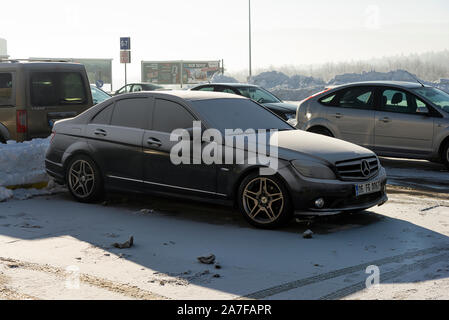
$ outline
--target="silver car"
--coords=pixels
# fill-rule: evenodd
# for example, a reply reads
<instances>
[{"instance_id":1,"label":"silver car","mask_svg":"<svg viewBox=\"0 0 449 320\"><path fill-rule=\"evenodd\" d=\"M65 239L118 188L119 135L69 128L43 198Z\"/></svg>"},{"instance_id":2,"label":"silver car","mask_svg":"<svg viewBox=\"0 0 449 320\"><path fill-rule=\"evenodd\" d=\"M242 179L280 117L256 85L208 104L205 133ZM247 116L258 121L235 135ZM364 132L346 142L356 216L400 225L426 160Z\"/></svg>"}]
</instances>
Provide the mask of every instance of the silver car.
<instances>
[{"instance_id":1,"label":"silver car","mask_svg":"<svg viewBox=\"0 0 449 320\"><path fill-rule=\"evenodd\" d=\"M301 102L297 114L297 128L307 131L334 137L358 144L374 151L379 155L383 156L411 158L442 162L449 168L449 94L436 88L415 83L401 82L360 82L336 87L319 93Z\"/></svg>"}]
</instances>

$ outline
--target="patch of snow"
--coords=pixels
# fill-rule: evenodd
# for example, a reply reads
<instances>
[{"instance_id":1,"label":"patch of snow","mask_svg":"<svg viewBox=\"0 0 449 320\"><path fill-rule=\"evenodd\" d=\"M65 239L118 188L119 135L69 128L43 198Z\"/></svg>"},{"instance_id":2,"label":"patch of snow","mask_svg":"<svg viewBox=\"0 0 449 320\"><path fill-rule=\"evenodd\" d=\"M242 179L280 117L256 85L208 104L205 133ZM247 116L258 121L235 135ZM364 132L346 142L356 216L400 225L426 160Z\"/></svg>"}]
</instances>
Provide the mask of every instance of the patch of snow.
<instances>
[{"instance_id":1,"label":"patch of snow","mask_svg":"<svg viewBox=\"0 0 449 320\"><path fill-rule=\"evenodd\" d=\"M6 144L0 144L0 186L6 187L4 186L25 185L48 181L48 177L45 171L45 155L49 145L50 139L46 139L37 139L20 143L10 141Z\"/></svg>"}]
</instances>

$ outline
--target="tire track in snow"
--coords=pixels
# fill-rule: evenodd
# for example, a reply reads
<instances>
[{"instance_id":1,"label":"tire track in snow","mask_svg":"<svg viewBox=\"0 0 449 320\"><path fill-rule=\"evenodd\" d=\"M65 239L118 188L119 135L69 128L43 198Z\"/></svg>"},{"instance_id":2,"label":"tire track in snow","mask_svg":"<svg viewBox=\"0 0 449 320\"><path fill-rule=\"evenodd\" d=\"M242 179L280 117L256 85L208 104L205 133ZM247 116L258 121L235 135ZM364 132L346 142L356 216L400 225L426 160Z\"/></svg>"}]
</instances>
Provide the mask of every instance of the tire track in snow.
<instances>
[{"instance_id":1,"label":"tire track in snow","mask_svg":"<svg viewBox=\"0 0 449 320\"><path fill-rule=\"evenodd\" d=\"M80 276L80 281L92 286L112 292L121 294L132 298L146 300L168 300L169 298L162 296L135 286L120 283L99 277L81 273ZM48 273L60 277L66 277L66 270L61 268L48 265L26 262L10 258L0 257L0 263L8 264L12 264L20 268L22 268L35 271Z\"/></svg>"},{"instance_id":2,"label":"tire track in snow","mask_svg":"<svg viewBox=\"0 0 449 320\"><path fill-rule=\"evenodd\" d=\"M399 263L405 260L411 259L422 256L438 253L442 251L448 251L449 247L434 247L432 248L409 252L399 255L385 258L337 270L315 276L310 277L290 282L269 288L262 290L237 298L236 300L259 299L264 299L271 296L305 286L346 275L361 271L365 272L366 268L371 265L379 266L392 263Z\"/></svg>"},{"instance_id":3,"label":"tire track in snow","mask_svg":"<svg viewBox=\"0 0 449 320\"><path fill-rule=\"evenodd\" d=\"M436 256L418 261L409 265L405 265L395 270L386 273L381 275L381 281L390 280L414 271L420 268L425 268L429 267L434 264L444 261L448 261L449 257L449 254L444 254L442 255ZM343 288L332 293L325 295L318 300L335 300L343 298L349 295L357 292L366 289L366 285L365 282L359 282L359 283Z\"/></svg>"}]
</instances>

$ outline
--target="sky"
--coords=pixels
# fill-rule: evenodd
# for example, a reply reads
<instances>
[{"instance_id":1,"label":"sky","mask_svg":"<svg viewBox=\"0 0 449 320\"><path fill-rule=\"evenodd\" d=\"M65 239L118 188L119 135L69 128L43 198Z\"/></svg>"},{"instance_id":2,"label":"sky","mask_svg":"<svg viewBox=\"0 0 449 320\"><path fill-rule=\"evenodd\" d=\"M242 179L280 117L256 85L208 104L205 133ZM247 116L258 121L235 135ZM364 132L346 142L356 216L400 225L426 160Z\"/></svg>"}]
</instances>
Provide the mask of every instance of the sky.
<instances>
[{"instance_id":1,"label":"sky","mask_svg":"<svg viewBox=\"0 0 449 320\"><path fill-rule=\"evenodd\" d=\"M122 35L131 37L133 63L128 66L128 81L140 81L140 61L145 60L224 60L227 72L235 72L248 69L248 0L175 0L117 1L113 0L79 1L44 0L34 1L15 0L1 3L0 36L8 41L8 54L15 58L42 57L113 58L113 78L115 88L124 83L124 66L119 64L119 39ZM449 48L449 1L445 0L337 0L252 0L253 70L274 66L319 64L333 62L370 59L376 57L444 50Z\"/></svg>"}]
</instances>

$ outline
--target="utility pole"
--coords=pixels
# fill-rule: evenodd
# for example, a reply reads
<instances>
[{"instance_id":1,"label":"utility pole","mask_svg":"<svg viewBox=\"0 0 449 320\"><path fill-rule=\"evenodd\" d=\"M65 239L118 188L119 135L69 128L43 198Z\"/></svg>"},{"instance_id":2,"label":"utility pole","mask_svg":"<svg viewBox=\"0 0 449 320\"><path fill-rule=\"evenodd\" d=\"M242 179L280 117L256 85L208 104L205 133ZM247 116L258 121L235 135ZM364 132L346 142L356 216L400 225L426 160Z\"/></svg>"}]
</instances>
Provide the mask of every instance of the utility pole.
<instances>
[{"instance_id":1,"label":"utility pole","mask_svg":"<svg viewBox=\"0 0 449 320\"><path fill-rule=\"evenodd\" d=\"M251 33L252 35L251 26L251 0L249 0L249 77L248 79L249 81L252 76L252 40Z\"/></svg>"}]
</instances>

